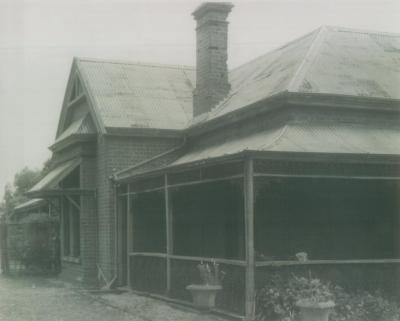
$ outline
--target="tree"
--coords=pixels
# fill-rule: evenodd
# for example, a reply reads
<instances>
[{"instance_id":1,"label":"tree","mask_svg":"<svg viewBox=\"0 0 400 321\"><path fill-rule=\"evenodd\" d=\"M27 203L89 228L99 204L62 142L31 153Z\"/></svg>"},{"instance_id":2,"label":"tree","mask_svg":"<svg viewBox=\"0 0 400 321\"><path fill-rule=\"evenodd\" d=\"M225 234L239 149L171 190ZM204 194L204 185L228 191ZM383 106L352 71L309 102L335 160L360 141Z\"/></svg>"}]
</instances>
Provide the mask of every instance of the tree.
<instances>
[{"instance_id":1,"label":"tree","mask_svg":"<svg viewBox=\"0 0 400 321\"><path fill-rule=\"evenodd\" d=\"M49 158L44 162L41 172L40 177L41 175L41 179L43 177L52 169L53 165L53 160L51 157Z\"/></svg>"},{"instance_id":2,"label":"tree","mask_svg":"<svg viewBox=\"0 0 400 321\"><path fill-rule=\"evenodd\" d=\"M15 193L18 195L22 195L30 189L37 182L40 177L41 172L42 171L29 169L27 166L20 171L16 173L14 177L14 181Z\"/></svg>"},{"instance_id":3,"label":"tree","mask_svg":"<svg viewBox=\"0 0 400 321\"><path fill-rule=\"evenodd\" d=\"M18 204L25 202L28 198L24 194L32 187L36 184L41 177L41 170L36 170L25 167L20 171L15 174L13 184L12 186L10 183L6 184L4 193L3 204L4 209L6 215L9 215Z\"/></svg>"}]
</instances>

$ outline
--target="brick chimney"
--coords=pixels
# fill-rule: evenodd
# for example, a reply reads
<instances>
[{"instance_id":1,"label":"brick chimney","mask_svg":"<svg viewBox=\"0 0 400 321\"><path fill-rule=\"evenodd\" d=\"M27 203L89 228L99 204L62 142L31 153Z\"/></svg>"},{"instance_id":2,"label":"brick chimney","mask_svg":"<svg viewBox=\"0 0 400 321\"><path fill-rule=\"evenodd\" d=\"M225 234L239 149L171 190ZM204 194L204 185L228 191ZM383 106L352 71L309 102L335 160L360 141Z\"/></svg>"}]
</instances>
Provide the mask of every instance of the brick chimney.
<instances>
[{"instance_id":1,"label":"brick chimney","mask_svg":"<svg viewBox=\"0 0 400 321\"><path fill-rule=\"evenodd\" d=\"M230 85L228 79L227 56L227 48L228 26L227 17L234 5L226 2L207 2L200 5L192 14L197 22L196 32L197 44L197 58L196 87L194 91L193 102L193 116L196 116L208 112L222 100L226 97L230 89Z\"/></svg>"}]
</instances>

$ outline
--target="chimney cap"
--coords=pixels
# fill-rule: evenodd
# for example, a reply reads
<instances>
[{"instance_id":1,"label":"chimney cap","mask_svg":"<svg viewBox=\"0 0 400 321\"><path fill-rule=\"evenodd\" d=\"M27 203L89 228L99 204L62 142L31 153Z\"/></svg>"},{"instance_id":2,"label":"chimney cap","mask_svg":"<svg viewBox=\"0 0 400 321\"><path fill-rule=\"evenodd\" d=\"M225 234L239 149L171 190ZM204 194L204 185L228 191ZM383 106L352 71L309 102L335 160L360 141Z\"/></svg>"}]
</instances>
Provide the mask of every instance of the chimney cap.
<instances>
[{"instance_id":1,"label":"chimney cap","mask_svg":"<svg viewBox=\"0 0 400 321\"><path fill-rule=\"evenodd\" d=\"M204 2L196 8L194 12L192 14L196 20L201 18L203 16L210 11L217 11L222 12L229 13L234 6L232 3L228 2Z\"/></svg>"}]
</instances>

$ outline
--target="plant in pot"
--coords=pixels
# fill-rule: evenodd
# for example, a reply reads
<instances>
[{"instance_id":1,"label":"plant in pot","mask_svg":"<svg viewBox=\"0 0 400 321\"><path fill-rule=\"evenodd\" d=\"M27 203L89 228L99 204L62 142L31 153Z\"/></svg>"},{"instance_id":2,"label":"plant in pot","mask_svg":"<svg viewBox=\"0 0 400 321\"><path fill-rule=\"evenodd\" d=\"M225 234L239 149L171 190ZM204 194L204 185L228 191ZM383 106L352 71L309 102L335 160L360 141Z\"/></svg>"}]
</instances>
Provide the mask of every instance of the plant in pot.
<instances>
[{"instance_id":1,"label":"plant in pot","mask_svg":"<svg viewBox=\"0 0 400 321\"><path fill-rule=\"evenodd\" d=\"M201 308L208 309L215 307L215 301L217 293L222 289L222 282L226 273L220 270L218 262L213 261L212 263L201 263L196 266L200 274L200 277L202 281L202 284L192 284L187 286L186 289L190 291L193 299L194 304Z\"/></svg>"},{"instance_id":2,"label":"plant in pot","mask_svg":"<svg viewBox=\"0 0 400 321\"><path fill-rule=\"evenodd\" d=\"M309 278L293 276L291 287L297 288L296 305L300 309L299 315L301 321L328 321L330 313L335 306L333 299L334 296L330 289L329 285L323 283L318 279L309 277Z\"/></svg>"}]
</instances>

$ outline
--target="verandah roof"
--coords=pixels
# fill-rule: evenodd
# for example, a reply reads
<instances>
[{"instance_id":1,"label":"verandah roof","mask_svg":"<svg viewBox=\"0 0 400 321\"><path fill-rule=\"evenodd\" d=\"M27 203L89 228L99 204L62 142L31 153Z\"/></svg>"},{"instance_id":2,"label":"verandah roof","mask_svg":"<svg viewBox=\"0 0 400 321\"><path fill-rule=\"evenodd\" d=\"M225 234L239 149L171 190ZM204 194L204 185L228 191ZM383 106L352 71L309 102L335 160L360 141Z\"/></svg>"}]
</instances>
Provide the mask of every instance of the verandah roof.
<instances>
[{"instance_id":1,"label":"verandah roof","mask_svg":"<svg viewBox=\"0 0 400 321\"><path fill-rule=\"evenodd\" d=\"M248 136L234 139L218 144L204 148L197 148L186 154L170 164L170 166L179 165L187 163L239 153L246 150L257 151L294 152L317 153L344 154L363 154L400 155L400 132L397 127L391 126L371 127L370 125L346 123L330 123L307 121L299 122L293 121L283 126L258 132Z\"/></svg>"},{"instance_id":2,"label":"verandah roof","mask_svg":"<svg viewBox=\"0 0 400 321\"><path fill-rule=\"evenodd\" d=\"M39 196L47 191L55 190L59 188L58 185L61 181L75 169L80 165L81 161L80 159L73 159L60 164L54 168L44 177L26 193L31 196Z\"/></svg>"},{"instance_id":3,"label":"verandah roof","mask_svg":"<svg viewBox=\"0 0 400 321\"><path fill-rule=\"evenodd\" d=\"M366 156L370 155L379 156L400 156L400 132L397 124L377 124L373 125L362 123L335 123L331 121L309 120L292 120L282 126L266 129L250 135L238 137L208 146L196 146L185 153L178 150L164 156L117 173L116 179L120 180L164 169L166 170L182 166L188 166L195 163L212 161L220 158L238 155L246 151L257 152L272 152L316 154L339 155L353 154Z\"/></svg>"},{"instance_id":4,"label":"verandah roof","mask_svg":"<svg viewBox=\"0 0 400 321\"><path fill-rule=\"evenodd\" d=\"M18 212L22 212L27 211L33 208L37 208L46 204L46 201L42 199L38 199L34 198L35 199L31 199L23 203L16 206L13 213Z\"/></svg>"}]
</instances>

